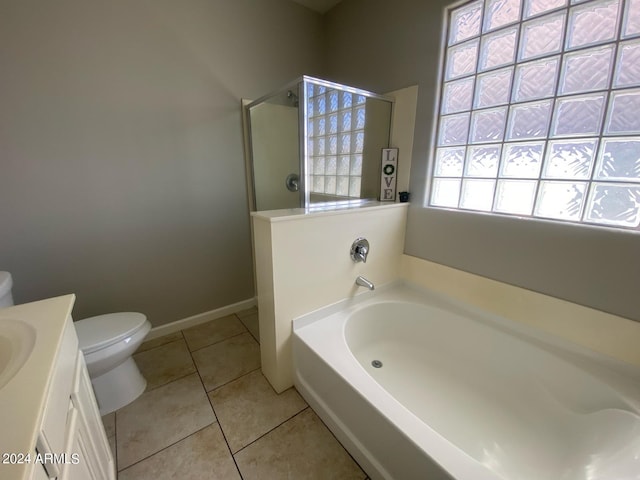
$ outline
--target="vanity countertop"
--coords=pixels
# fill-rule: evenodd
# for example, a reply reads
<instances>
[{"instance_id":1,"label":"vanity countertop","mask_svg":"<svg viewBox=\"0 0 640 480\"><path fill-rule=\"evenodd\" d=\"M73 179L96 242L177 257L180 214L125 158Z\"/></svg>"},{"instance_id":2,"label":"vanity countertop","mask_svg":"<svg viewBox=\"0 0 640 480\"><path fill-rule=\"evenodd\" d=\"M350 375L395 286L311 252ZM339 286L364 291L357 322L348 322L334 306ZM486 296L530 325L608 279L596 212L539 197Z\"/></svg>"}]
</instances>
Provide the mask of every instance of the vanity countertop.
<instances>
[{"instance_id":1,"label":"vanity countertop","mask_svg":"<svg viewBox=\"0 0 640 480\"><path fill-rule=\"evenodd\" d=\"M71 294L26 304L0 309L0 319L19 320L31 325L35 328L36 334L34 347L29 357L13 378L0 389L0 479L29 479L34 463L35 444L43 417L46 399L52 382L52 375L65 330L76 296ZM16 464L17 457L10 458L9 454L25 455L31 453L32 461Z\"/></svg>"}]
</instances>

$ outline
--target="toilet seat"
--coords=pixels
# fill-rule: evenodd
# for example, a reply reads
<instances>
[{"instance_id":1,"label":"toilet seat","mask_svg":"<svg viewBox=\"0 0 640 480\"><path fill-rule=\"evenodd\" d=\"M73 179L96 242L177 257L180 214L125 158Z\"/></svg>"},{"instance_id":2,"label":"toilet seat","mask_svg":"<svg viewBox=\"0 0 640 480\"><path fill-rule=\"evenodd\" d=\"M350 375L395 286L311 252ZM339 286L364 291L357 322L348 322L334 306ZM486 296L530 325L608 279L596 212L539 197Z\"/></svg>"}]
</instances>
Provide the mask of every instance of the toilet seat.
<instances>
[{"instance_id":1,"label":"toilet seat","mask_svg":"<svg viewBox=\"0 0 640 480\"><path fill-rule=\"evenodd\" d=\"M109 314L99 315L74 322L78 337L80 350L86 355L99 350L106 348L127 338L133 335L144 326L146 320L146 316L140 313L134 312L122 312Z\"/></svg>"}]
</instances>

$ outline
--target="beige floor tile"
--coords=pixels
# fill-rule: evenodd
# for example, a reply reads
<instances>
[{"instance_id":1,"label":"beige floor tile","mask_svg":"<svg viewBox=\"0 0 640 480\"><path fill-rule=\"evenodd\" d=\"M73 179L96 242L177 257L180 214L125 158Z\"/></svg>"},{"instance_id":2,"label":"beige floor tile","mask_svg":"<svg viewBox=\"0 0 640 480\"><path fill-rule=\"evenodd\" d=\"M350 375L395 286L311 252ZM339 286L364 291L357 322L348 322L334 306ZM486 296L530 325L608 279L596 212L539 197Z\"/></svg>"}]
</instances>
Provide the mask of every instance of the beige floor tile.
<instances>
[{"instance_id":1,"label":"beige floor tile","mask_svg":"<svg viewBox=\"0 0 640 480\"><path fill-rule=\"evenodd\" d=\"M244 480L277 480L290 478L298 480L353 479L363 480L366 475L353 460L310 408L305 410L236 454L235 458Z\"/></svg>"},{"instance_id":2,"label":"beige floor tile","mask_svg":"<svg viewBox=\"0 0 640 480\"><path fill-rule=\"evenodd\" d=\"M278 395L273 389L260 371L256 370L209 393L218 421L221 425L232 452L236 452L271 430L305 408L307 404L297 392L292 388Z\"/></svg>"},{"instance_id":3,"label":"beige floor tile","mask_svg":"<svg viewBox=\"0 0 640 480\"><path fill-rule=\"evenodd\" d=\"M211 425L162 451L134 465L119 473L119 480L167 480L171 479L192 480L227 480L240 479L240 476L225 442L218 423Z\"/></svg>"},{"instance_id":4,"label":"beige floor tile","mask_svg":"<svg viewBox=\"0 0 640 480\"><path fill-rule=\"evenodd\" d=\"M241 321L249 331L258 343L260 342L259 331L259 319L257 311L253 313L239 318Z\"/></svg>"},{"instance_id":5,"label":"beige floor tile","mask_svg":"<svg viewBox=\"0 0 640 480\"><path fill-rule=\"evenodd\" d=\"M185 341L182 338L176 341L171 342L143 352L136 353L133 357L141 372L147 381L147 391L183 377L196 371L195 367Z\"/></svg>"},{"instance_id":6,"label":"beige floor tile","mask_svg":"<svg viewBox=\"0 0 640 480\"><path fill-rule=\"evenodd\" d=\"M158 346L178 340L183 339L182 333L179 331L164 336L145 341L141 345L137 350L136 353L142 352Z\"/></svg>"},{"instance_id":7,"label":"beige floor tile","mask_svg":"<svg viewBox=\"0 0 640 480\"><path fill-rule=\"evenodd\" d=\"M189 376L146 392L133 402L116 412L118 470L123 469L194 433L215 421L215 417L198 375L193 374Z\"/></svg>"},{"instance_id":8,"label":"beige floor tile","mask_svg":"<svg viewBox=\"0 0 640 480\"><path fill-rule=\"evenodd\" d=\"M194 361L207 391L212 390L260 367L260 358L259 345L248 332L228 339L193 352Z\"/></svg>"},{"instance_id":9,"label":"beige floor tile","mask_svg":"<svg viewBox=\"0 0 640 480\"><path fill-rule=\"evenodd\" d=\"M246 332L246 328L244 326L235 315L228 315L194 327L183 330L184 336L191 351L194 351L204 347L221 341L241 333Z\"/></svg>"},{"instance_id":10,"label":"beige floor tile","mask_svg":"<svg viewBox=\"0 0 640 480\"><path fill-rule=\"evenodd\" d=\"M106 415L102 417L102 421L105 429L106 435L108 437L114 436L116 432L115 429L115 412Z\"/></svg>"}]
</instances>

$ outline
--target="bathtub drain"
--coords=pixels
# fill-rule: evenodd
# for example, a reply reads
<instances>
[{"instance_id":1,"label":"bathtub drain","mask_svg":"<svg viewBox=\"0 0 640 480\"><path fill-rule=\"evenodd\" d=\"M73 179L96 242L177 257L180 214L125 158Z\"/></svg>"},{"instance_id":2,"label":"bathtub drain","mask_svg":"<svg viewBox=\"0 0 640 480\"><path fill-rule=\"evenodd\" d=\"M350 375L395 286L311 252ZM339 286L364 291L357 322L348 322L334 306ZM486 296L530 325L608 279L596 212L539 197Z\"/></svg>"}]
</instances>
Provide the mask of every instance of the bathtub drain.
<instances>
[{"instance_id":1,"label":"bathtub drain","mask_svg":"<svg viewBox=\"0 0 640 480\"><path fill-rule=\"evenodd\" d=\"M371 365L375 368L380 368L384 365L383 364L381 361L377 360L373 360L371 363Z\"/></svg>"}]
</instances>

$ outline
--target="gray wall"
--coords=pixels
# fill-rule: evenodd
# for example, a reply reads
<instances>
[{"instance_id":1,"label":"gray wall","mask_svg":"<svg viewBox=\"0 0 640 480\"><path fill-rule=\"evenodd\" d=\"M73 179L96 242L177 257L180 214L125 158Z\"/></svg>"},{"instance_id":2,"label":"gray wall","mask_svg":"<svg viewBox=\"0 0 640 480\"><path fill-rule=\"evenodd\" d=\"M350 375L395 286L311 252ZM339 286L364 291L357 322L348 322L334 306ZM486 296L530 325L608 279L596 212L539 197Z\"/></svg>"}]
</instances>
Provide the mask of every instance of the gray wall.
<instances>
[{"instance_id":1,"label":"gray wall","mask_svg":"<svg viewBox=\"0 0 640 480\"><path fill-rule=\"evenodd\" d=\"M120 310L135 310L147 313L154 326L250 298L254 295L240 109L240 98L257 98L304 74L321 75L322 59L322 16L286 0L63 0L57 1L1 0L0 9L0 268L14 274L14 300L24 302L72 292L78 294L74 318Z\"/></svg>"},{"instance_id":2,"label":"gray wall","mask_svg":"<svg viewBox=\"0 0 640 480\"><path fill-rule=\"evenodd\" d=\"M328 77L336 81L383 92L414 84L420 85L411 176L412 205L409 212L405 253L499 280L640 321L640 234L609 229L531 220L423 208L426 191L425 180L429 161L438 75L440 43L442 32L444 8L449 2L442 0L346 0L327 14L326 23Z\"/></svg>"},{"instance_id":3,"label":"gray wall","mask_svg":"<svg viewBox=\"0 0 640 480\"><path fill-rule=\"evenodd\" d=\"M326 61L328 79L380 93L387 92L417 84L433 89L437 78L437 55L439 51L441 8L446 2L441 0L344 0L325 15Z\"/></svg>"}]
</instances>

